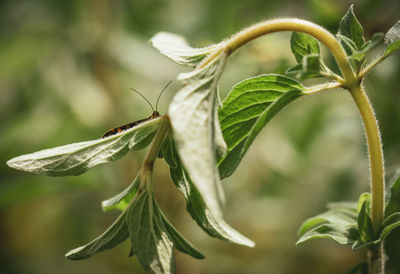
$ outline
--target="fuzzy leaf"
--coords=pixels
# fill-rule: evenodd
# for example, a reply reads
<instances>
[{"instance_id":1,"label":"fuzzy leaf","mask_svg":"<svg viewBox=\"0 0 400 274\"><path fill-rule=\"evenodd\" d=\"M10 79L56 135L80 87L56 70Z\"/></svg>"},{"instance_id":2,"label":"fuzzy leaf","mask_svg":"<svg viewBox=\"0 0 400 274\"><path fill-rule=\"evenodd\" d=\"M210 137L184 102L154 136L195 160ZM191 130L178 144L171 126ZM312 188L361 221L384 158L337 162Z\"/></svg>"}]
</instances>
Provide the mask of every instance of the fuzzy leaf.
<instances>
[{"instance_id":1,"label":"fuzzy leaf","mask_svg":"<svg viewBox=\"0 0 400 274\"><path fill-rule=\"evenodd\" d=\"M362 203L361 209L359 211L357 221L357 226L359 235L359 239L361 243L366 243L370 242L375 239L375 234L371 219L369 215L369 207L370 201L365 199Z\"/></svg>"},{"instance_id":2,"label":"fuzzy leaf","mask_svg":"<svg viewBox=\"0 0 400 274\"><path fill-rule=\"evenodd\" d=\"M163 274L175 273L175 264L173 250L173 243L169 237L163 221L158 213L154 208L155 201L151 194L145 191L140 194L138 199L130 206L127 209L126 223L129 230L129 236L131 240L133 252L144 269L150 273Z\"/></svg>"},{"instance_id":3,"label":"fuzzy leaf","mask_svg":"<svg viewBox=\"0 0 400 274\"><path fill-rule=\"evenodd\" d=\"M353 5L351 5L347 12L341 20L339 27L338 34L346 37L353 41L355 45L355 49L358 51L361 50L365 42L363 35L363 29L361 25L357 19L353 11ZM349 56L353 53L351 49L349 48L348 43L344 42L343 39L340 39L344 48Z\"/></svg>"},{"instance_id":4,"label":"fuzzy leaf","mask_svg":"<svg viewBox=\"0 0 400 274\"><path fill-rule=\"evenodd\" d=\"M356 227L356 222L357 216L356 212L347 208L336 208L331 210L330 210L308 219L302 224L299 230L299 235L302 236L307 232L320 225L324 223L328 223L335 224L343 226L351 226Z\"/></svg>"},{"instance_id":5,"label":"fuzzy leaf","mask_svg":"<svg viewBox=\"0 0 400 274\"><path fill-rule=\"evenodd\" d=\"M184 166L207 206L214 214L221 216L220 183L215 154L217 146L214 140L223 138L218 136L220 133L218 121L213 121L217 101L216 90L216 86L224 65L225 59L225 55L218 57L212 62L202 69L190 73L182 74L180 78L186 84L175 96L171 103L168 111L172 127L174 140L177 146L179 156Z\"/></svg>"},{"instance_id":6,"label":"fuzzy leaf","mask_svg":"<svg viewBox=\"0 0 400 274\"><path fill-rule=\"evenodd\" d=\"M173 242L175 247L176 248L182 252L187 254L195 258L200 259L204 259L205 257L202 253L198 251L195 247L184 238L167 219L157 205L156 209L161 217L165 226L167 232L170 238Z\"/></svg>"},{"instance_id":7,"label":"fuzzy leaf","mask_svg":"<svg viewBox=\"0 0 400 274\"><path fill-rule=\"evenodd\" d=\"M238 244L253 247L254 243L231 227L220 217L208 209L203 199L185 171L178 158L178 164L177 168L170 168L171 177L174 183L183 193L187 201L187 210L191 216L204 231L211 236Z\"/></svg>"},{"instance_id":8,"label":"fuzzy leaf","mask_svg":"<svg viewBox=\"0 0 400 274\"><path fill-rule=\"evenodd\" d=\"M298 64L286 70L285 73L289 75L293 75L298 79L306 79L318 77L323 77L323 70L321 64L321 59L319 55L320 54L310 54L304 56L301 64Z\"/></svg>"},{"instance_id":9,"label":"fuzzy leaf","mask_svg":"<svg viewBox=\"0 0 400 274\"><path fill-rule=\"evenodd\" d=\"M380 241L382 241L396 228L400 226L400 212L396 212L385 219L382 224L380 230L381 230L380 235Z\"/></svg>"},{"instance_id":10,"label":"fuzzy leaf","mask_svg":"<svg viewBox=\"0 0 400 274\"><path fill-rule=\"evenodd\" d=\"M344 245L348 245L352 244L355 240L357 235L357 229L353 226L345 226L339 225L332 223L325 223L327 224L322 224L310 230L300 237L296 244L297 245L301 244L312 239L321 238L327 238L331 239L340 244Z\"/></svg>"},{"instance_id":11,"label":"fuzzy leaf","mask_svg":"<svg viewBox=\"0 0 400 274\"><path fill-rule=\"evenodd\" d=\"M283 76L270 74L272 75L263 75L247 79L235 85L224 101L223 106L219 112L219 117L223 135L227 145L228 151L223 159L219 163L220 176L223 178L230 176L234 171L238 165L257 135L273 116L288 104L302 95L303 86L298 82L290 78Z\"/></svg>"},{"instance_id":12,"label":"fuzzy leaf","mask_svg":"<svg viewBox=\"0 0 400 274\"><path fill-rule=\"evenodd\" d=\"M400 50L400 21L398 21L386 34L384 39L386 46L385 52L384 53L384 57L386 57L395 52L396 51Z\"/></svg>"},{"instance_id":13,"label":"fuzzy leaf","mask_svg":"<svg viewBox=\"0 0 400 274\"><path fill-rule=\"evenodd\" d=\"M168 135L165 139L160 151L162 156L166 162L167 162L170 167L175 168L177 167L177 153L175 148L175 144L171 134L168 134Z\"/></svg>"},{"instance_id":14,"label":"fuzzy leaf","mask_svg":"<svg viewBox=\"0 0 400 274\"><path fill-rule=\"evenodd\" d=\"M393 177L388 184L386 196L385 216L388 216L396 212L400 211L400 169L398 169L395 173Z\"/></svg>"},{"instance_id":15,"label":"fuzzy leaf","mask_svg":"<svg viewBox=\"0 0 400 274\"><path fill-rule=\"evenodd\" d=\"M79 260L88 258L100 252L114 247L129 237L128 228L125 222L125 212L123 212L115 221L105 232L95 239L89 243L83 246L74 249L70 251L65 255L68 259L73 260Z\"/></svg>"},{"instance_id":16,"label":"fuzzy leaf","mask_svg":"<svg viewBox=\"0 0 400 274\"><path fill-rule=\"evenodd\" d=\"M212 46L201 48L193 48L189 46L185 38L179 35L165 32L160 32L153 37L150 42L160 53L166 56L175 62L181 65L188 66L196 66L202 59L213 51L220 47L220 44L210 45Z\"/></svg>"},{"instance_id":17,"label":"fuzzy leaf","mask_svg":"<svg viewBox=\"0 0 400 274\"><path fill-rule=\"evenodd\" d=\"M319 56L320 50L320 49L318 41L311 36L308 35L303 33L293 32L291 36L291 40L290 40L292 52L296 59L299 64L303 61L303 57L310 54L318 54Z\"/></svg>"},{"instance_id":18,"label":"fuzzy leaf","mask_svg":"<svg viewBox=\"0 0 400 274\"><path fill-rule=\"evenodd\" d=\"M9 166L16 169L43 175L54 176L60 176L79 175L85 172L94 166L116 160L122 157L128 152L129 148L133 149L142 148L144 143L149 144L148 136L153 135L164 118L156 118L124 131L106 138L98 139L90 141L75 143L58 147L43 150L30 154L23 155L12 159L7 162Z\"/></svg>"},{"instance_id":19,"label":"fuzzy leaf","mask_svg":"<svg viewBox=\"0 0 400 274\"><path fill-rule=\"evenodd\" d=\"M118 209L122 211L127 207L130 201L137 192L138 189L140 184L141 179L140 178L140 173L139 171L139 175L137 175L133 182L124 190L118 194L106 200L102 201L102 207L104 211L107 211L113 209Z\"/></svg>"}]
</instances>

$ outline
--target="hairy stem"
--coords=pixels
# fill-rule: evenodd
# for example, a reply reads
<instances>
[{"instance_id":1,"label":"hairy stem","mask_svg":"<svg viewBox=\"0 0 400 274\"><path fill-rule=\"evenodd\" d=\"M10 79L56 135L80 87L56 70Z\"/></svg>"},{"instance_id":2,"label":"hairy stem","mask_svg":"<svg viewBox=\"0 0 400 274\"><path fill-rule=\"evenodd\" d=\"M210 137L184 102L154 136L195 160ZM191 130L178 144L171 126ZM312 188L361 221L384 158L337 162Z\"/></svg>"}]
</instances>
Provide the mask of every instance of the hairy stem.
<instances>
[{"instance_id":1,"label":"hairy stem","mask_svg":"<svg viewBox=\"0 0 400 274\"><path fill-rule=\"evenodd\" d=\"M361 83L352 87L349 90L360 112L364 124L368 147L371 182L371 217L375 230L379 227L382 222L384 215L384 195L385 191L383 157L380 133L377 121L371 105Z\"/></svg>"},{"instance_id":2,"label":"hairy stem","mask_svg":"<svg viewBox=\"0 0 400 274\"><path fill-rule=\"evenodd\" d=\"M216 51L205 59L202 63L199 64L198 68L202 68L211 61L223 51L230 54L243 45L260 36L279 31L289 31L302 32L311 35L326 45L335 58L347 83L352 83L357 80L354 72L347 58L347 56L343 48L334 36L330 32L318 25L305 20L292 18L282 18L280 19L267 20L244 29L225 41L222 45L221 49Z\"/></svg>"},{"instance_id":3,"label":"hairy stem","mask_svg":"<svg viewBox=\"0 0 400 274\"><path fill-rule=\"evenodd\" d=\"M163 120L161 123L160 127L157 131L155 136L151 144L149 149L146 154L145 158L142 165L142 176L151 176L153 169L154 163L157 157L158 153L167 134L170 129L169 116L165 115L161 117ZM152 181L151 180L145 180L143 181L150 182ZM151 187L152 186L147 185L147 187Z\"/></svg>"}]
</instances>

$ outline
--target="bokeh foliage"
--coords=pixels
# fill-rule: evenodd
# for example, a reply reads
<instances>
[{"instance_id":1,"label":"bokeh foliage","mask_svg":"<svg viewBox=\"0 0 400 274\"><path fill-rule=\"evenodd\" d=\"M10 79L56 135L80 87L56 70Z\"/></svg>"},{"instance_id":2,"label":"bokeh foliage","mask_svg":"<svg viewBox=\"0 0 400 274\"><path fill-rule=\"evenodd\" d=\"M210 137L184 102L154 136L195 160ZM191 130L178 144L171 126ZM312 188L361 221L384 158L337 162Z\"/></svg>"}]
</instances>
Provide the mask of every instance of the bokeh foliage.
<instances>
[{"instance_id":1,"label":"bokeh foliage","mask_svg":"<svg viewBox=\"0 0 400 274\"><path fill-rule=\"evenodd\" d=\"M263 19L280 16L302 17L323 25L335 33L340 19L350 4L346 1L256 1L146 0L134 1L98 1L2 0L0 4L0 149L0 264L2 273L143 273L135 259L126 259L130 246L126 244L82 262L70 262L63 257L65 252L90 240L112 222L116 215L111 212L105 215L101 212L100 201L124 189L135 176L144 152L136 152L115 163L94 169L81 177L50 178L21 173L8 168L5 163L11 157L62 144L93 139L116 125L147 117L151 111L141 98L129 91L129 86L139 89L153 102L164 84L175 77L181 69L147 45L148 38L162 30L183 34L190 40L192 45L201 46L220 41L243 27ZM330 91L323 94L299 101L278 115L257 139L235 174L223 182L227 195L226 218L234 227L256 242L254 250L210 239L198 229L185 211L184 199L172 186L166 165L160 162L155 178L159 201L169 218L206 256L205 260L198 261L177 252L177 273L184 273L274 273L343 273L363 257L328 241L313 242L295 249L297 227L303 220L320 212L327 201L355 200L361 192L368 190L368 166L360 118L348 95L343 91ZM388 175L400 165L400 55L396 54L368 75L366 83L381 126ZM275 34L246 46L229 61L220 86L221 94L225 95L234 83L246 77L268 72L281 72L295 61L290 52L290 34ZM375 1L367 0L355 2L355 10L368 38L373 32L386 31L398 18L400 3L394 0ZM394 259L399 253L400 233L396 232L387 239L388 256ZM164 95L160 107L161 112L165 112L177 84ZM388 273L400 273L400 261L393 259L388 261Z\"/></svg>"}]
</instances>

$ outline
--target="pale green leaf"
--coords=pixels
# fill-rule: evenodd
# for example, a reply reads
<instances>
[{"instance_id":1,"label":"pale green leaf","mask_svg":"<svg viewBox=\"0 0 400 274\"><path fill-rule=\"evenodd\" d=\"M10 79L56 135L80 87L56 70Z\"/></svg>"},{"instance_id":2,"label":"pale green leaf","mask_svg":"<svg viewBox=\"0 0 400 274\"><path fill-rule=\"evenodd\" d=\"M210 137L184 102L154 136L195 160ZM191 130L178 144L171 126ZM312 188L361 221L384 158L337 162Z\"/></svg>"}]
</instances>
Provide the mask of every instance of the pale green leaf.
<instances>
[{"instance_id":1,"label":"pale green leaf","mask_svg":"<svg viewBox=\"0 0 400 274\"><path fill-rule=\"evenodd\" d=\"M384 39L386 46L385 52L384 53L384 57L386 57L396 51L400 50L400 19L399 21L395 23L395 24L386 34Z\"/></svg>"},{"instance_id":2,"label":"pale green leaf","mask_svg":"<svg viewBox=\"0 0 400 274\"><path fill-rule=\"evenodd\" d=\"M167 232L170 238L173 242L174 243L174 247L184 253L188 254L193 257L199 259L204 259L205 257L201 252L197 250L194 246L183 237L167 219L157 205L156 204L155 208L160 216L165 226Z\"/></svg>"},{"instance_id":3,"label":"pale green leaf","mask_svg":"<svg viewBox=\"0 0 400 274\"><path fill-rule=\"evenodd\" d=\"M299 230L299 235L301 236L312 229L324 223L336 224L344 227L349 226L356 227L356 222L357 216L356 212L347 208L337 208L324 212L314 217L310 218L303 222Z\"/></svg>"},{"instance_id":4,"label":"pale green leaf","mask_svg":"<svg viewBox=\"0 0 400 274\"><path fill-rule=\"evenodd\" d=\"M177 168L170 168L171 177L174 183L183 193L187 201L187 210L191 216L204 231L211 236L238 244L253 247L254 243L227 224L223 219L208 209L197 189L192 183L188 175L178 160L178 164Z\"/></svg>"},{"instance_id":5,"label":"pale green leaf","mask_svg":"<svg viewBox=\"0 0 400 274\"><path fill-rule=\"evenodd\" d=\"M233 173L255 138L260 131L271 118L288 104L302 95L303 86L298 82L290 78L283 76L270 74L272 75L263 75L247 79L235 85L224 101L223 106L219 112L219 118L224 138L227 145L228 151L223 159L219 163L220 177L224 178L229 176Z\"/></svg>"},{"instance_id":6,"label":"pale green leaf","mask_svg":"<svg viewBox=\"0 0 400 274\"><path fill-rule=\"evenodd\" d=\"M140 172L139 173L131 184L124 190L118 194L106 200L102 201L102 207L104 211L107 211L113 209L125 210L131 200L137 192L138 189L141 181Z\"/></svg>"},{"instance_id":7,"label":"pale green leaf","mask_svg":"<svg viewBox=\"0 0 400 274\"><path fill-rule=\"evenodd\" d=\"M322 224L310 230L301 236L299 240L297 241L296 246L312 239L321 238L326 238L331 239L340 244L344 245L348 245L353 244L356 239L357 235L357 229L353 226L343 226L331 223L325 223L327 224Z\"/></svg>"},{"instance_id":8,"label":"pale green leaf","mask_svg":"<svg viewBox=\"0 0 400 274\"><path fill-rule=\"evenodd\" d=\"M85 142L81 142L43 150L30 154L23 155L12 159L7 162L9 166L16 169L43 175L54 176L60 176L79 175L85 172L94 166L116 160L120 158L126 154L130 148L134 149L143 147L143 143L149 144L148 137L154 134L160 124L164 119L160 117L143 123L117 134L108 137Z\"/></svg>"},{"instance_id":9,"label":"pale green leaf","mask_svg":"<svg viewBox=\"0 0 400 274\"><path fill-rule=\"evenodd\" d=\"M123 212L105 232L95 239L89 243L83 246L74 249L70 251L65 255L68 259L73 260L79 260L88 258L100 252L114 247L129 237L128 228L125 222L125 212Z\"/></svg>"},{"instance_id":10,"label":"pale green leaf","mask_svg":"<svg viewBox=\"0 0 400 274\"><path fill-rule=\"evenodd\" d=\"M175 273L175 264L173 250L173 243L167 234L165 226L159 214L154 208L154 200L152 194L144 190L139 196L137 200L132 205L127 208L126 215L126 221L129 231L129 236L131 240L133 252L144 269L150 273L161 274L166 274Z\"/></svg>"},{"instance_id":11,"label":"pale green leaf","mask_svg":"<svg viewBox=\"0 0 400 274\"><path fill-rule=\"evenodd\" d=\"M318 41L312 37L308 35L303 33L293 32L291 36L290 45L291 43L291 48L292 52L296 59L298 63L302 62L304 56L311 54L318 54L319 56L320 50L320 49Z\"/></svg>"},{"instance_id":12,"label":"pale green leaf","mask_svg":"<svg viewBox=\"0 0 400 274\"><path fill-rule=\"evenodd\" d=\"M160 53L166 56L175 62L181 65L188 66L196 66L202 59L213 51L218 49L222 45L217 44L202 48L193 48L189 46L185 38L179 35L165 32L160 32L153 37L150 42Z\"/></svg>"},{"instance_id":13,"label":"pale green leaf","mask_svg":"<svg viewBox=\"0 0 400 274\"><path fill-rule=\"evenodd\" d=\"M186 83L185 87L178 91L171 103L168 111L173 133L173 137L178 149L179 157L204 200L207 206L214 214L221 215L220 186L220 181L217 167L215 154L217 147L215 140L223 137L217 137L220 132L216 127L218 127L218 121L214 121L217 99L216 92L216 85L222 71L226 57L223 55L218 57L201 70L185 74L182 78Z\"/></svg>"}]
</instances>

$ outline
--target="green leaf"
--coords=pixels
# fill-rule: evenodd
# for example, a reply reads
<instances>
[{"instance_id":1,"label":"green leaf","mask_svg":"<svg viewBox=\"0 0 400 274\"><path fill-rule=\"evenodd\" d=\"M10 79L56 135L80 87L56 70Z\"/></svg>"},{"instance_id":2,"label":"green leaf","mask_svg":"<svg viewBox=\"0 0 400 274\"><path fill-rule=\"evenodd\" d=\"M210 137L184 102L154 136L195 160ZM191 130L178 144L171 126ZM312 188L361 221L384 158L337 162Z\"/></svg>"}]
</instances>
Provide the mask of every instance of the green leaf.
<instances>
[{"instance_id":1,"label":"green leaf","mask_svg":"<svg viewBox=\"0 0 400 274\"><path fill-rule=\"evenodd\" d=\"M290 78L283 76L270 74L247 79L235 85L224 101L223 106L219 112L219 116L222 132L228 148L228 151L224 158L219 162L219 169L221 178L225 178L232 174L238 165L257 135L273 116L288 104L302 95L303 86L298 82Z\"/></svg>"},{"instance_id":2,"label":"green leaf","mask_svg":"<svg viewBox=\"0 0 400 274\"><path fill-rule=\"evenodd\" d=\"M170 168L171 177L174 183L183 193L187 201L187 210L191 216L204 231L211 236L238 244L253 247L254 243L231 227L219 216L215 214L209 209L207 207L199 192L194 185L178 159L178 168Z\"/></svg>"},{"instance_id":3,"label":"green leaf","mask_svg":"<svg viewBox=\"0 0 400 274\"><path fill-rule=\"evenodd\" d=\"M385 219L382 224L380 228L380 241L382 241L396 228L400 226L400 212L396 212Z\"/></svg>"},{"instance_id":4,"label":"green leaf","mask_svg":"<svg viewBox=\"0 0 400 274\"><path fill-rule=\"evenodd\" d=\"M68 259L73 260L79 260L88 258L100 252L114 247L128 238L129 234L128 232L128 228L125 222L125 212L123 212L105 232L95 239L89 243L83 246L74 249L70 251L65 255Z\"/></svg>"},{"instance_id":5,"label":"green leaf","mask_svg":"<svg viewBox=\"0 0 400 274\"><path fill-rule=\"evenodd\" d=\"M388 216L396 212L400 211L400 169L398 169L391 180L388 184L387 189L388 190L385 197L386 197L385 216Z\"/></svg>"},{"instance_id":6,"label":"green leaf","mask_svg":"<svg viewBox=\"0 0 400 274\"><path fill-rule=\"evenodd\" d=\"M365 199L362 203L361 209L359 211L357 220L357 224L359 235L359 239L361 243L367 243L375 239L375 233L370 216L369 215L369 207L370 201Z\"/></svg>"},{"instance_id":7,"label":"green leaf","mask_svg":"<svg viewBox=\"0 0 400 274\"><path fill-rule=\"evenodd\" d=\"M310 54L318 54L319 56L320 50L320 49L318 41L312 37L308 35L303 33L293 32L291 36L291 40L290 41L292 53L293 53L298 63L300 63L303 61L303 57Z\"/></svg>"},{"instance_id":8,"label":"green leaf","mask_svg":"<svg viewBox=\"0 0 400 274\"><path fill-rule=\"evenodd\" d=\"M160 124L164 119L160 117L143 123L117 134L108 137L90 141L75 143L67 145L39 151L34 153L20 156L12 159L7 162L9 166L16 169L43 175L54 176L60 176L79 175L85 172L94 166L119 159L127 153L129 149L138 149L149 143L148 137L153 136Z\"/></svg>"},{"instance_id":9,"label":"green leaf","mask_svg":"<svg viewBox=\"0 0 400 274\"><path fill-rule=\"evenodd\" d=\"M195 66L206 56L215 50L222 46L217 44L202 48L194 48L190 47L184 37L175 34L164 32L160 32L153 37L150 42L160 53L166 56L175 62L181 65L188 66Z\"/></svg>"},{"instance_id":10,"label":"green leaf","mask_svg":"<svg viewBox=\"0 0 400 274\"><path fill-rule=\"evenodd\" d=\"M357 236L357 229L353 226L344 226L332 223L325 223L327 224L322 224L310 230L300 237L296 244L297 245L301 244L312 239L321 238L327 238L331 239L340 244L344 245L348 245L352 244L355 240Z\"/></svg>"},{"instance_id":11,"label":"green leaf","mask_svg":"<svg viewBox=\"0 0 400 274\"><path fill-rule=\"evenodd\" d=\"M207 206L214 214L221 215L221 189L215 154L218 145L224 145L223 138L219 129L219 122L214 120L217 102L216 89L217 83L224 66L226 56L223 55L216 58L210 63L202 69L180 75L179 79L187 84L182 89L177 92L170 105L168 112L173 132L173 137L177 147L179 156L184 166ZM220 140L219 144L214 140Z\"/></svg>"},{"instance_id":12,"label":"green leaf","mask_svg":"<svg viewBox=\"0 0 400 274\"><path fill-rule=\"evenodd\" d=\"M319 54L310 54L304 56L301 64L298 64L292 67L285 71L286 74L291 75L295 75L296 78L301 79L305 79L319 77L324 77L323 72L321 60Z\"/></svg>"},{"instance_id":13,"label":"green leaf","mask_svg":"<svg viewBox=\"0 0 400 274\"><path fill-rule=\"evenodd\" d=\"M307 219L301 226L299 230L299 235L301 236L316 227L322 224L327 223L336 224L344 227L349 226L356 227L356 221L357 217L356 212L347 208L334 208L336 209L329 210L314 217Z\"/></svg>"},{"instance_id":14,"label":"green leaf","mask_svg":"<svg viewBox=\"0 0 400 274\"><path fill-rule=\"evenodd\" d=\"M177 166L177 154L174 141L172 135L169 133L167 137L165 139L162 146L160 151L164 159L171 168L176 168Z\"/></svg>"},{"instance_id":15,"label":"green leaf","mask_svg":"<svg viewBox=\"0 0 400 274\"><path fill-rule=\"evenodd\" d=\"M144 191L139 196L137 200L132 205L127 208L126 214L126 221L129 231L129 236L131 240L133 253L146 271L157 274L162 273L175 273L175 264L173 250L173 243L168 235L163 221L154 206L155 201L151 193Z\"/></svg>"},{"instance_id":16,"label":"green leaf","mask_svg":"<svg viewBox=\"0 0 400 274\"><path fill-rule=\"evenodd\" d=\"M364 203L366 203L366 207L365 207L368 212L368 214L370 214L369 209L370 211L370 205L371 197L370 193L366 192L364 193L362 193L359 198L357 204L357 214L359 215L361 210Z\"/></svg>"},{"instance_id":17,"label":"green leaf","mask_svg":"<svg viewBox=\"0 0 400 274\"><path fill-rule=\"evenodd\" d=\"M175 247L176 248L182 252L187 254L195 258L199 259L203 259L206 257L199 251L180 234L175 228L167 219L158 206L156 205L155 207L162 219L165 226L167 232L170 238L173 242Z\"/></svg>"},{"instance_id":18,"label":"green leaf","mask_svg":"<svg viewBox=\"0 0 400 274\"><path fill-rule=\"evenodd\" d=\"M361 50L365 42L363 35L363 29L361 25L357 19L353 11L353 5L351 5L347 12L341 20L339 27L338 34L344 36L348 38L354 42L355 48L357 51ZM353 53L347 41L344 41L341 36L340 40L347 53L349 56Z\"/></svg>"},{"instance_id":19,"label":"green leaf","mask_svg":"<svg viewBox=\"0 0 400 274\"><path fill-rule=\"evenodd\" d=\"M400 50L400 19L399 21L395 23L395 24L386 34L384 39L386 46L385 52L384 53L384 57L386 57L395 52L396 51Z\"/></svg>"},{"instance_id":20,"label":"green leaf","mask_svg":"<svg viewBox=\"0 0 400 274\"><path fill-rule=\"evenodd\" d=\"M102 201L102 207L104 211L107 211L113 209L118 209L122 211L126 208L131 200L137 192L141 182L140 171L139 173L131 184L124 190L118 194L106 200Z\"/></svg>"}]
</instances>

